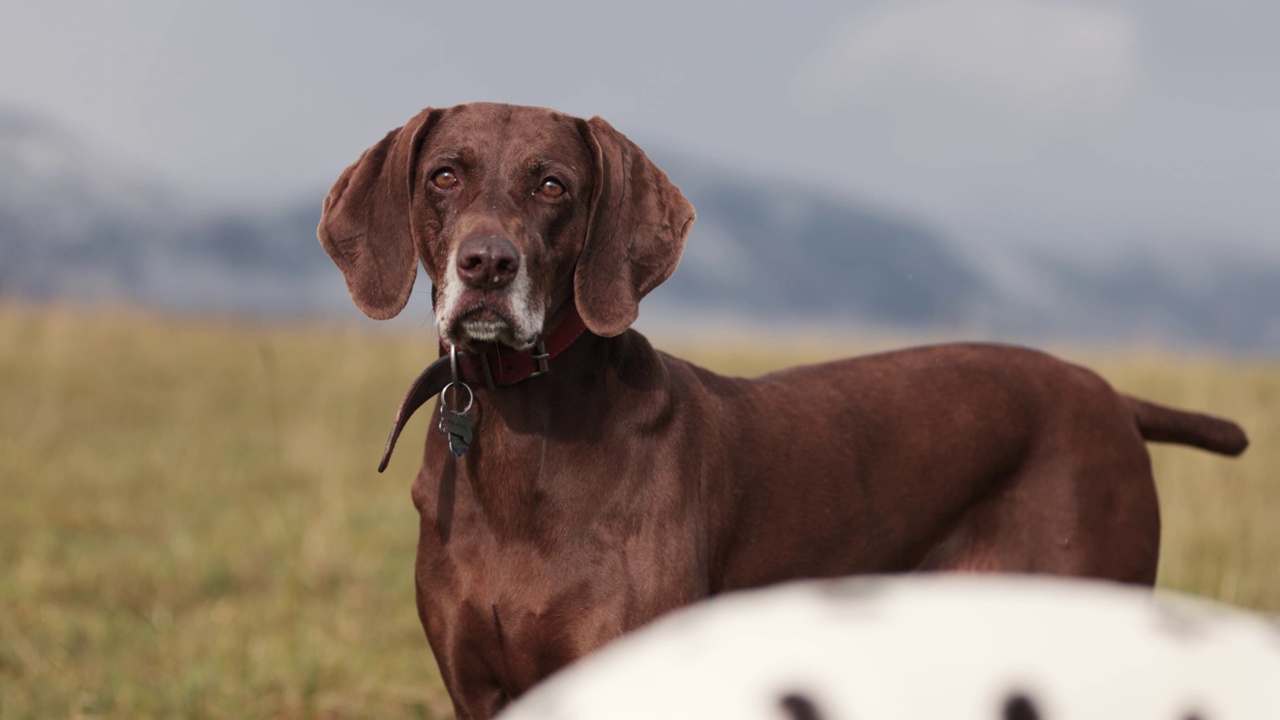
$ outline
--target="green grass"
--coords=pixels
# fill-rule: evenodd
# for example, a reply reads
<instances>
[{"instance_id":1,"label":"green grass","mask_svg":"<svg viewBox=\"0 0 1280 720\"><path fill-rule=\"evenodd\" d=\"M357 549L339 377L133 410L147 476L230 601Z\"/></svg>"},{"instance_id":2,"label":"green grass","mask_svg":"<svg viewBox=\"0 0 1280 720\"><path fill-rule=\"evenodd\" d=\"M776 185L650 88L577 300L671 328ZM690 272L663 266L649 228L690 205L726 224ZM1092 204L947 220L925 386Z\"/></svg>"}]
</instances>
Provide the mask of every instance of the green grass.
<instances>
[{"instance_id":1,"label":"green grass","mask_svg":"<svg viewBox=\"0 0 1280 720\"><path fill-rule=\"evenodd\" d=\"M418 522L408 492L427 420L416 418L385 476L374 470L394 408L408 382L434 354L430 338L333 325L283 326L164 319L130 311L0 306L0 718L117 717L322 717L447 718L449 705L415 615L412 570ZM1164 402L1213 410L1243 422L1255 443L1244 459L1232 461L1181 448L1155 450L1166 528L1160 584L1254 608L1280 610L1280 481L1280 365L1146 355L1083 358L1122 388ZM668 349L727 373L750 374L849 350L815 343L781 356L675 345Z\"/></svg>"}]
</instances>

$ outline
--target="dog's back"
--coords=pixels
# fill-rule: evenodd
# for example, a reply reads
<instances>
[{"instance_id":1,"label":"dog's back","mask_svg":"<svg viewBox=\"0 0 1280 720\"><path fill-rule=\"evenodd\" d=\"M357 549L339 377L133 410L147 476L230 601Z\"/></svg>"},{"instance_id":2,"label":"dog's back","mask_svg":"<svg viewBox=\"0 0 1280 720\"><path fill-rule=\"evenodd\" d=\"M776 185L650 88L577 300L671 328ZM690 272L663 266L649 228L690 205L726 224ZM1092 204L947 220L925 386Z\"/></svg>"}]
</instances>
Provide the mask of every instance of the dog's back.
<instances>
[{"instance_id":1,"label":"dog's back","mask_svg":"<svg viewBox=\"0 0 1280 720\"><path fill-rule=\"evenodd\" d=\"M1192 419L1181 435L1149 435L1149 405L1118 393L1091 371L1034 350L990 344L950 344L904 350L787 369L752 380L722 377L664 355L669 374L680 379L684 401L709 419L698 459L713 517L724 520L712 528L714 590L746 587L798 576L815 577L916 568L1024 571L1094 576L1145 584L1154 582L1160 535L1159 511L1145 440L1171 440L1222 451L1242 447L1244 433L1230 421L1161 408L1164 424ZM1227 438L1214 445L1212 431Z\"/></svg>"}]
</instances>

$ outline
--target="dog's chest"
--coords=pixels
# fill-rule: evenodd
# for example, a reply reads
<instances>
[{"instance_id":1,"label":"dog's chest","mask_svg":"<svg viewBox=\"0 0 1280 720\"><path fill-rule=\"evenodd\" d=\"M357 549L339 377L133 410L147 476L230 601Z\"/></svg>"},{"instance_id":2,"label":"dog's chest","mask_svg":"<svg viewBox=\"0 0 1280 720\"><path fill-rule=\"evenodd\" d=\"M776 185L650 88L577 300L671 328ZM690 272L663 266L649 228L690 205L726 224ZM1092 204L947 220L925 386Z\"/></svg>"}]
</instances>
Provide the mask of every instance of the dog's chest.
<instances>
[{"instance_id":1,"label":"dog's chest","mask_svg":"<svg viewBox=\"0 0 1280 720\"><path fill-rule=\"evenodd\" d=\"M434 578L423 578L418 591L428 613L440 620L440 638L462 637L482 654L506 692L514 697L545 676L623 632L622 617L626 608L626 594L618 586L601 583L583 564L550 559L530 547L517 544L499 546L483 538L468 538L464 534L438 550L437 566L449 569Z\"/></svg>"}]
</instances>

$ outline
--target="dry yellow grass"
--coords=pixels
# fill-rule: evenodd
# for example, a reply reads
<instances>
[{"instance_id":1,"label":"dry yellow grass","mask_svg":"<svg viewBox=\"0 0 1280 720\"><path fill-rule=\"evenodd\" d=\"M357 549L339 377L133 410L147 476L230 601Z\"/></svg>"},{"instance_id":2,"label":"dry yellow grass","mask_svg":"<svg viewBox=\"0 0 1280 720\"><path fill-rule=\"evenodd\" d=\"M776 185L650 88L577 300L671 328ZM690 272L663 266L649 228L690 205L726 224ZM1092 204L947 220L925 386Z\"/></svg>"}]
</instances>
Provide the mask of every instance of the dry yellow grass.
<instances>
[{"instance_id":1,"label":"dry yellow grass","mask_svg":"<svg viewBox=\"0 0 1280 720\"><path fill-rule=\"evenodd\" d=\"M413 607L412 564L418 522L407 493L417 458L413 448L427 428L421 415L406 432L407 444L382 477L373 470L391 415L405 385L433 354L431 339L337 326L249 326L217 321L177 321L130 311L0 306L0 717L448 717L448 706ZM1255 445L1236 462L1181 448L1155 449L1166 528L1160 584L1260 609L1280 610L1280 486L1271 469L1280 466L1280 365L1154 355L1084 358L1121 388L1164 402L1213 410L1243 422ZM722 371L748 375L829 353L816 345L786 358L696 347L673 350Z\"/></svg>"}]
</instances>

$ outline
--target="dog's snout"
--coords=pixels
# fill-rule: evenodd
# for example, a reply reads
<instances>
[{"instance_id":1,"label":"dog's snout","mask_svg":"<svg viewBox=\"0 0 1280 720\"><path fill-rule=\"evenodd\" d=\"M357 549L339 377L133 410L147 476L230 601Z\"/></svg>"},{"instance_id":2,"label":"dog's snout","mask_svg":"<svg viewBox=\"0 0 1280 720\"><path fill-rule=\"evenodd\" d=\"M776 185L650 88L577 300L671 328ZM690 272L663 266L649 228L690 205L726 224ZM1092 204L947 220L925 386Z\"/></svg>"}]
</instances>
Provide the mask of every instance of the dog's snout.
<instances>
[{"instance_id":1,"label":"dog's snout","mask_svg":"<svg viewBox=\"0 0 1280 720\"><path fill-rule=\"evenodd\" d=\"M460 247L457 256L457 273L466 285L478 289L495 289L507 286L515 279L520 267L520 255L512 242L503 237L473 237L464 241Z\"/></svg>"}]
</instances>

